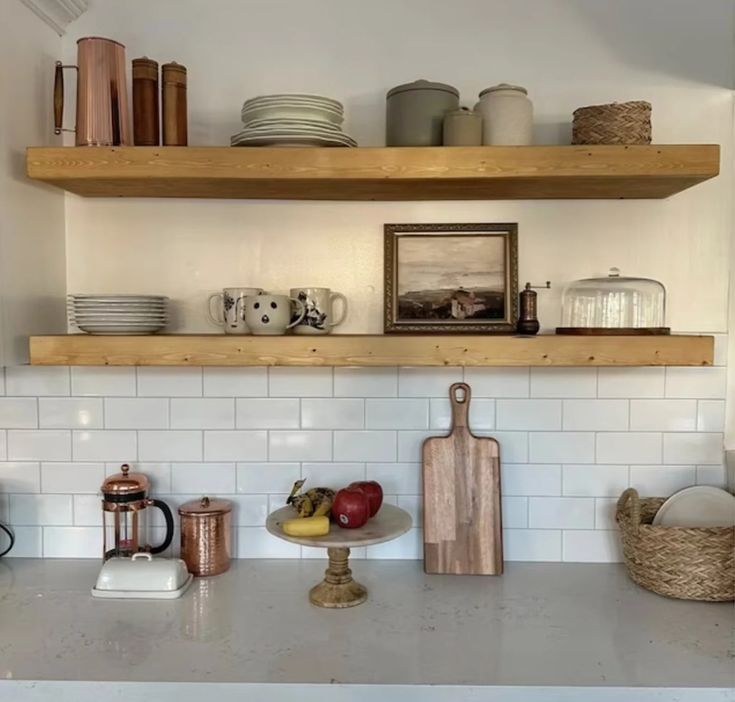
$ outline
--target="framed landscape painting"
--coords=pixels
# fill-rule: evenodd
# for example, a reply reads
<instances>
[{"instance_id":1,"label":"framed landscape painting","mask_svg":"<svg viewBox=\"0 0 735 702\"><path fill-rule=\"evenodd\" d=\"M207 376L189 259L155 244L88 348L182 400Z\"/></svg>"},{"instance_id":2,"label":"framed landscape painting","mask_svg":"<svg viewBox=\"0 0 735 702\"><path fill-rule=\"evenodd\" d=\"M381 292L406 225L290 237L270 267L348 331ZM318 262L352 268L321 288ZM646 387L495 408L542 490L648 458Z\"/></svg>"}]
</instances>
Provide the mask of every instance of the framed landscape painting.
<instances>
[{"instance_id":1,"label":"framed landscape painting","mask_svg":"<svg viewBox=\"0 0 735 702\"><path fill-rule=\"evenodd\" d=\"M385 310L384 329L386 333L402 332L415 333L512 333L515 329L518 307L518 281L517 224L385 224Z\"/></svg>"}]
</instances>

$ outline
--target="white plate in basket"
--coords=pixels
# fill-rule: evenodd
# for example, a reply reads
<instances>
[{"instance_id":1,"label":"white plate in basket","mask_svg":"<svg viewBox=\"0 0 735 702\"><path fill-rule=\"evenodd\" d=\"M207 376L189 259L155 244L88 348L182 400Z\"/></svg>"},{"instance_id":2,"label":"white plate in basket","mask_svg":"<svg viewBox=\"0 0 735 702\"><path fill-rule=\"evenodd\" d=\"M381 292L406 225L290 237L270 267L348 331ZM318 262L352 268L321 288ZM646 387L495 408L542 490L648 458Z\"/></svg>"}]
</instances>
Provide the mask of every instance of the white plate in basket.
<instances>
[{"instance_id":1,"label":"white plate in basket","mask_svg":"<svg viewBox=\"0 0 735 702\"><path fill-rule=\"evenodd\" d=\"M735 526L735 496L724 490L710 486L693 486L679 491L667 499L658 511L651 523L655 526L680 527L728 527Z\"/></svg>"}]
</instances>

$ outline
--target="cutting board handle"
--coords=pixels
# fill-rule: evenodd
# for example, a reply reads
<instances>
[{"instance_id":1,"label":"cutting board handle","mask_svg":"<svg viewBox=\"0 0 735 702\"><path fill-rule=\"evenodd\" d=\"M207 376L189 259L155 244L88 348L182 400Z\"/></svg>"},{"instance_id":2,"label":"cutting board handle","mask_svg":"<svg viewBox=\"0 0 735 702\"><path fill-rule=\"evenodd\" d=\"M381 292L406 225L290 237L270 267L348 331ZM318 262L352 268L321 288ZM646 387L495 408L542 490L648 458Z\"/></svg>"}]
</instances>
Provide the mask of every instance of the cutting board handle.
<instances>
[{"instance_id":1,"label":"cutting board handle","mask_svg":"<svg viewBox=\"0 0 735 702\"><path fill-rule=\"evenodd\" d=\"M469 385L465 383L455 383L450 386L449 395L452 408L452 431L458 428L468 428L468 418L471 395L471 389Z\"/></svg>"}]
</instances>

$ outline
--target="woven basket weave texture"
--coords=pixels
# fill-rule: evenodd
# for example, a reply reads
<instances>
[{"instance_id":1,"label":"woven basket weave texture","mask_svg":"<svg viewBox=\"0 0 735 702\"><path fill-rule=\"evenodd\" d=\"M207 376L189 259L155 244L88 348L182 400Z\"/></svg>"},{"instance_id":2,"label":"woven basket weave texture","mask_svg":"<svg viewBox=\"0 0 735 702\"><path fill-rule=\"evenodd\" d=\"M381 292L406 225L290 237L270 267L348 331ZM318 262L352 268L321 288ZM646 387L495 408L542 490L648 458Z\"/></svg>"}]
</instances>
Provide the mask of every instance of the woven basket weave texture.
<instances>
[{"instance_id":1,"label":"woven basket weave texture","mask_svg":"<svg viewBox=\"0 0 735 702\"><path fill-rule=\"evenodd\" d=\"M589 106L576 109L573 114L573 136L572 143L577 145L594 144L650 144L652 137L651 117L652 107L650 103L645 101L633 101L629 102Z\"/></svg>"}]
</instances>

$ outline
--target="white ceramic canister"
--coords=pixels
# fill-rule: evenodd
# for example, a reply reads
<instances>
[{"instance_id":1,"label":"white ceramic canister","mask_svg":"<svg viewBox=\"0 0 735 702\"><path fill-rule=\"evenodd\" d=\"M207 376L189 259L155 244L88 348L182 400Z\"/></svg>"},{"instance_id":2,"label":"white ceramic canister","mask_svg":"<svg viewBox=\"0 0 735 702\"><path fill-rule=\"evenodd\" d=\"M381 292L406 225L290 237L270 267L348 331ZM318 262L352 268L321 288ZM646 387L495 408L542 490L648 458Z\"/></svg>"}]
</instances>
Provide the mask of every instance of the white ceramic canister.
<instances>
[{"instance_id":1,"label":"white ceramic canister","mask_svg":"<svg viewBox=\"0 0 735 702\"><path fill-rule=\"evenodd\" d=\"M480 113L465 107L463 107L457 110L446 113L443 124L443 146L477 146L482 145L482 117Z\"/></svg>"},{"instance_id":2,"label":"white ceramic canister","mask_svg":"<svg viewBox=\"0 0 735 702\"><path fill-rule=\"evenodd\" d=\"M483 145L528 145L532 144L533 118L533 106L525 88L502 83L488 88L480 93L478 107L483 119Z\"/></svg>"}]
</instances>

